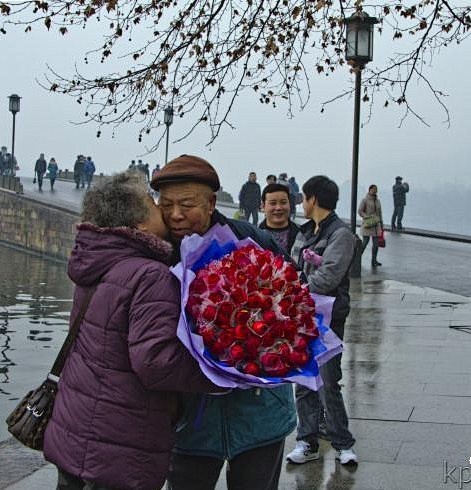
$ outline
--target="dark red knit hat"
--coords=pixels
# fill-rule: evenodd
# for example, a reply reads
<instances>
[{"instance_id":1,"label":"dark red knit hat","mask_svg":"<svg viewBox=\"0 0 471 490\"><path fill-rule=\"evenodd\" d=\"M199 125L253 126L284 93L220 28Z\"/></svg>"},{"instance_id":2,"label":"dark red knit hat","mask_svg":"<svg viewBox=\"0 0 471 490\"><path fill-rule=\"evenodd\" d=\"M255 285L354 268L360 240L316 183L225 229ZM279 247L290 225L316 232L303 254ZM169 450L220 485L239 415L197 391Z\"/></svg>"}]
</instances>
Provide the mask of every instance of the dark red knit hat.
<instances>
[{"instance_id":1,"label":"dark red knit hat","mask_svg":"<svg viewBox=\"0 0 471 490\"><path fill-rule=\"evenodd\" d=\"M159 171L153 177L150 185L154 190L159 190L161 186L168 183L187 182L195 182L208 185L215 193L220 187L220 182L216 171L209 162L199 157L191 155L182 155L170 161Z\"/></svg>"}]
</instances>

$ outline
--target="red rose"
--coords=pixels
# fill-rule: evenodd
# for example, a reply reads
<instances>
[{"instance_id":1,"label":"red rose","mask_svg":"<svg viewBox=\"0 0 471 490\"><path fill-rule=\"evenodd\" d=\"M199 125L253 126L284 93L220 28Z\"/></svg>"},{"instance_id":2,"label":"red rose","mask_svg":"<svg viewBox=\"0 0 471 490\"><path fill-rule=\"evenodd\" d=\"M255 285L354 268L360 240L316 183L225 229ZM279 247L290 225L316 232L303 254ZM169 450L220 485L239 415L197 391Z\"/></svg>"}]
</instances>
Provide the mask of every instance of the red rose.
<instances>
[{"instance_id":1,"label":"red rose","mask_svg":"<svg viewBox=\"0 0 471 490\"><path fill-rule=\"evenodd\" d=\"M275 322L277 318L275 312L271 310L267 311L264 311L262 314L263 321L267 323L267 324L271 324Z\"/></svg>"},{"instance_id":2,"label":"red rose","mask_svg":"<svg viewBox=\"0 0 471 490\"><path fill-rule=\"evenodd\" d=\"M236 313L235 318L237 322L237 323L246 324L249 319L251 315L250 310L246 309L248 308L243 308Z\"/></svg>"},{"instance_id":3,"label":"red rose","mask_svg":"<svg viewBox=\"0 0 471 490\"><path fill-rule=\"evenodd\" d=\"M236 339L240 340L244 340L248 337L249 333L250 333L248 328L244 325L243 325L240 324L235 327L235 335Z\"/></svg>"},{"instance_id":4,"label":"red rose","mask_svg":"<svg viewBox=\"0 0 471 490\"><path fill-rule=\"evenodd\" d=\"M245 358L245 350L242 345L235 343L237 344L234 344L230 347L229 352L230 355L233 360L237 361L241 360Z\"/></svg>"},{"instance_id":5,"label":"red rose","mask_svg":"<svg viewBox=\"0 0 471 490\"><path fill-rule=\"evenodd\" d=\"M202 279L196 278L191 284L191 289L192 293L197 294L202 294L206 292L207 288L205 283Z\"/></svg>"},{"instance_id":6,"label":"red rose","mask_svg":"<svg viewBox=\"0 0 471 490\"><path fill-rule=\"evenodd\" d=\"M255 321L251 326L250 328L255 334L259 336L263 336L268 330L268 326L265 322L261 321Z\"/></svg>"},{"instance_id":7,"label":"red rose","mask_svg":"<svg viewBox=\"0 0 471 490\"><path fill-rule=\"evenodd\" d=\"M217 312L216 308L214 306L210 305L207 305L203 311L202 316L202 317L209 322L214 320L216 316Z\"/></svg>"},{"instance_id":8,"label":"red rose","mask_svg":"<svg viewBox=\"0 0 471 490\"><path fill-rule=\"evenodd\" d=\"M255 376L259 376L260 374L260 368L258 364L254 362L248 362L243 366L242 370L244 373L249 374Z\"/></svg>"},{"instance_id":9,"label":"red rose","mask_svg":"<svg viewBox=\"0 0 471 490\"><path fill-rule=\"evenodd\" d=\"M236 287L231 293L231 298L237 305L241 305L247 301L247 292L243 289L240 287Z\"/></svg>"},{"instance_id":10,"label":"red rose","mask_svg":"<svg viewBox=\"0 0 471 490\"><path fill-rule=\"evenodd\" d=\"M272 376L285 376L289 371L289 367L285 364L281 358L281 356L273 353L266 353L261 356L260 360L263 368L267 375Z\"/></svg>"},{"instance_id":11,"label":"red rose","mask_svg":"<svg viewBox=\"0 0 471 490\"><path fill-rule=\"evenodd\" d=\"M294 281L298 280L298 275L296 270L294 266L289 264L290 265L287 265L284 272L285 272L285 277L287 281Z\"/></svg>"},{"instance_id":12,"label":"red rose","mask_svg":"<svg viewBox=\"0 0 471 490\"><path fill-rule=\"evenodd\" d=\"M270 264L266 264L260 269L260 273L259 274L261 279L263 280L267 280L272 277L273 270L272 266Z\"/></svg>"},{"instance_id":13,"label":"red rose","mask_svg":"<svg viewBox=\"0 0 471 490\"><path fill-rule=\"evenodd\" d=\"M296 367L301 367L305 366L308 362L309 360L309 356L307 352L305 351L292 351L289 358L291 364Z\"/></svg>"},{"instance_id":14,"label":"red rose","mask_svg":"<svg viewBox=\"0 0 471 490\"><path fill-rule=\"evenodd\" d=\"M224 299L224 295L219 291L215 291L217 292L210 293L208 297L211 302L215 303L219 303Z\"/></svg>"},{"instance_id":15,"label":"red rose","mask_svg":"<svg viewBox=\"0 0 471 490\"><path fill-rule=\"evenodd\" d=\"M263 304L263 300L262 296L258 293L255 292L248 295L247 303L248 307L254 309L258 308L262 308Z\"/></svg>"}]
</instances>

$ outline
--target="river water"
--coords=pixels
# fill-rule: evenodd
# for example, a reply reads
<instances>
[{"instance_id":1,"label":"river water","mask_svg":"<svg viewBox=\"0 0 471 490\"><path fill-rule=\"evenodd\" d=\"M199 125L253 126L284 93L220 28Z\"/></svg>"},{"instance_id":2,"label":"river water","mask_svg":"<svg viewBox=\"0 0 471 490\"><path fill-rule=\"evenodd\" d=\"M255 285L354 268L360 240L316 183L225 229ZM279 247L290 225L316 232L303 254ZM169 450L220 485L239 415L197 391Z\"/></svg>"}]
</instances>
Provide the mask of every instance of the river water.
<instances>
[{"instance_id":1,"label":"river water","mask_svg":"<svg viewBox=\"0 0 471 490\"><path fill-rule=\"evenodd\" d=\"M67 333L69 313L73 291L73 285L67 276L65 264L46 260L24 252L14 250L0 245L0 442L9 436L4 421L6 417L27 391L38 386L46 376Z\"/></svg>"}]
</instances>

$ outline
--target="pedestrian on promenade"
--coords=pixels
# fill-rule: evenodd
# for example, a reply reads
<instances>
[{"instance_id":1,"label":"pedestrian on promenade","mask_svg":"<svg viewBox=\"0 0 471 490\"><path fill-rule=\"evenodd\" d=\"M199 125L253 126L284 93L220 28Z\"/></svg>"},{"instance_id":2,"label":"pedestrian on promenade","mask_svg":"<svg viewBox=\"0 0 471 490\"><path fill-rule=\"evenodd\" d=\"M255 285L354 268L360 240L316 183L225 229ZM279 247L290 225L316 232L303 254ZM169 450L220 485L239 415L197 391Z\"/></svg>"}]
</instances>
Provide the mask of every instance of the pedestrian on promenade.
<instances>
[{"instance_id":1,"label":"pedestrian on promenade","mask_svg":"<svg viewBox=\"0 0 471 490\"><path fill-rule=\"evenodd\" d=\"M406 205L406 195L409 191L409 184L406 182L402 183L403 179L401 176L396 176L395 183L392 189L393 193L394 210L391 221L391 230L393 231L397 230L402 231L403 229L402 221L404 212L404 208Z\"/></svg>"},{"instance_id":2,"label":"pedestrian on promenade","mask_svg":"<svg viewBox=\"0 0 471 490\"><path fill-rule=\"evenodd\" d=\"M289 190L285 185L274 183L266 186L262 193L262 209L265 214L265 219L260 223L259 228L264 230L273 236L282 250L289 256L292 247L300 228L290 218L290 195Z\"/></svg>"},{"instance_id":3,"label":"pedestrian on promenade","mask_svg":"<svg viewBox=\"0 0 471 490\"><path fill-rule=\"evenodd\" d=\"M305 216L310 221L302 225L292 249L292 256L306 277L311 292L335 297L332 314L331 327L339 338L343 339L345 322L350 309L349 284L349 272L354 253L355 244L353 234L334 211L339 197L339 192L337 184L325 176L315 176L308 180L302 187L304 196L303 207ZM342 464L355 464L359 461L352 448L355 441L348 427L348 419L339 383L342 377L341 362L342 355L339 354L319 368L324 384L319 393L296 384L296 399L298 418L297 438L296 448L287 455L287 460L292 463L302 464L319 458L318 432L319 428L319 413L322 403L326 413L327 432L332 445L336 452L336 458ZM314 252L321 260L305 260L306 251Z\"/></svg>"},{"instance_id":4,"label":"pedestrian on promenade","mask_svg":"<svg viewBox=\"0 0 471 490\"><path fill-rule=\"evenodd\" d=\"M213 490L225 461L228 461L226 477L228 488L250 490L277 490L280 475L285 437L294 429L296 422L292 387L287 384L273 389L235 389L226 395L204 397L187 404L187 419L178 435L168 483L169 490ZM152 181L151 186L160 192L160 204L165 222L169 228L171 237L177 246L184 236L196 233L203 235L215 224L228 225L239 239L250 237L263 247L281 253L281 251L272 237L246 222L226 218L215 209L216 193L220 187L219 178L214 168L206 161L196 156L182 155L167 163Z\"/></svg>"},{"instance_id":5,"label":"pedestrian on promenade","mask_svg":"<svg viewBox=\"0 0 471 490\"><path fill-rule=\"evenodd\" d=\"M34 170L36 177L39 191L42 191L43 179L44 175L46 172L47 167L47 163L44 157L44 153L41 153L35 164Z\"/></svg>"},{"instance_id":6,"label":"pedestrian on promenade","mask_svg":"<svg viewBox=\"0 0 471 490\"><path fill-rule=\"evenodd\" d=\"M358 209L358 213L362 218L361 232L363 237L362 252L364 252L371 238L372 240L372 257L371 264L373 268L383 265L377 260L378 250L378 237L384 232L381 203L377 195L378 189L376 185L372 184L369 188L368 192L361 202Z\"/></svg>"},{"instance_id":7,"label":"pedestrian on promenade","mask_svg":"<svg viewBox=\"0 0 471 490\"><path fill-rule=\"evenodd\" d=\"M7 148L6 146L2 146L0 150L0 176L5 175L6 175L5 170L6 172L6 167L7 159L6 161Z\"/></svg>"},{"instance_id":8,"label":"pedestrian on promenade","mask_svg":"<svg viewBox=\"0 0 471 490\"><path fill-rule=\"evenodd\" d=\"M252 217L252 224L257 227L258 221L258 213L260 209L261 201L261 191L260 186L257 182L257 176L255 172L250 172L249 174L248 181L243 184L239 193L239 208L243 212L245 220L249 221L249 218Z\"/></svg>"},{"instance_id":9,"label":"pedestrian on promenade","mask_svg":"<svg viewBox=\"0 0 471 490\"><path fill-rule=\"evenodd\" d=\"M76 189L79 189L80 185L83 189L84 188L85 184L85 176L84 172L85 158L83 155L77 155L77 158L74 165L74 180L76 184Z\"/></svg>"},{"instance_id":10,"label":"pedestrian on promenade","mask_svg":"<svg viewBox=\"0 0 471 490\"><path fill-rule=\"evenodd\" d=\"M157 172L161 171L160 170L160 165L158 164L157 163L152 172L152 179L156 176Z\"/></svg>"},{"instance_id":11,"label":"pedestrian on promenade","mask_svg":"<svg viewBox=\"0 0 471 490\"><path fill-rule=\"evenodd\" d=\"M58 165L56 162L55 158L52 157L49 163L47 168L49 180L50 180L50 190L53 191L54 189L54 184L57 178L58 172Z\"/></svg>"},{"instance_id":12,"label":"pedestrian on promenade","mask_svg":"<svg viewBox=\"0 0 471 490\"><path fill-rule=\"evenodd\" d=\"M277 178L277 183L287 186L289 189L288 174L284 172L282 173L280 173L278 179Z\"/></svg>"},{"instance_id":13,"label":"pedestrian on promenade","mask_svg":"<svg viewBox=\"0 0 471 490\"><path fill-rule=\"evenodd\" d=\"M52 416L45 433L44 452L46 459L59 467L58 490L94 489L107 490L155 490L161 488L166 478L180 409L178 392L224 391L211 383L201 372L198 365L177 337L176 332L180 311L180 290L178 281L168 268L173 246L162 239L167 233L160 210L148 193L147 185L141 174L125 172L117 175L87 191L83 202L82 223L78 225L74 249L68 263L68 274L76 286L71 317L76 317L91 287L96 287L77 336L62 373Z\"/></svg>"},{"instance_id":14,"label":"pedestrian on promenade","mask_svg":"<svg viewBox=\"0 0 471 490\"><path fill-rule=\"evenodd\" d=\"M96 170L96 168L91 156L88 156L84 164L83 172L85 177L85 181L87 186L87 189L90 189L94 174Z\"/></svg>"},{"instance_id":15,"label":"pedestrian on promenade","mask_svg":"<svg viewBox=\"0 0 471 490\"><path fill-rule=\"evenodd\" d=\"M277 182L277 179L275 175L273 174L268 174L266 178L266 185L273 184Z\"/></svg>"},{"instance_id":16,"label":"pedestrian on promenade","mask_svg":"<svg viewBox=\"0 0 471 490\"><path fill-rule=\"evenodd\" d=\"M299 200L299 197L303 198L300 192L299 186L296 181L294 175L288 179L288 181L290 192L290 214L293 220L296 215L296 205L301 203L303 199Z\"/></svg>"}]
</instances>

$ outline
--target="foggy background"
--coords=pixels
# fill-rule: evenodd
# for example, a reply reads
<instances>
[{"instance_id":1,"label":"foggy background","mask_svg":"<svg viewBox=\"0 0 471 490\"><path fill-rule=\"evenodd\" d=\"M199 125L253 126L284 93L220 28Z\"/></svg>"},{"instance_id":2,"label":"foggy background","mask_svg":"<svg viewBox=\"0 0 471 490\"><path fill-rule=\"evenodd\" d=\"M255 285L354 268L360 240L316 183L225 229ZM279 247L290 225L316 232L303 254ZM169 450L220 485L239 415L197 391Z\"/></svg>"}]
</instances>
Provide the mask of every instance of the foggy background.
<instances>
[{"instance_id":1,"label":"foggy background","mask_svg":"<svg viewBox=\"0 0 471 490\"><path fill-rule=\"evenodd\" d=\"M447 116L422 86L411 86L407 98L427 121L429 128L410 115L400 126L403 108L391 105L383 109L384 97L378 94L371 121L367 122L369 105L362 103L360 148L358 201L362 198L372 182L378 185L385 223L389 223L392 210L392 185L397 174L410 184L403 224L407 226L471 235L471 222L467 214L471 206L471 180L469 122L471 112L469 46L449 46L436 57L428 71L429 78L448 95L446 103L450 112L451 126L443 123ZM86 51L100 45L98 26L74 29L65 37L38 26L26 35L21 28L8 28L8 33L0 38L1 85L0 102L0 144L11 150L12 115L8 110L8 96L14 92L21 96L21 109L16 118L15 154L20 167L19 176L33 176L34 163L42 151L48 159L55 157L61 169L72 169L77 154L91 155L99 172L110 173L126 169L132 159L141 159L152 167L164 163L165 150L164 139L156 152L146 155L146 149L157 142L164 129L143 136L142 144L138 142L138 124L130 124L117 128L103 127L101 137L96 137L97 125L73 125L83 119L85 108L70 97L50 93L39 86L36 79L44 80L47 64L63 75L72 74L75 66L92 74L97 70L111 71L119 66L119 60L105 66L92 62L84 66L83 58ZM320 112L322 102L333 97L353 84L353 76L345 66L329 77L313 75L311 79L311 101L304 111L295 110L293 119L287 117L287 107L280 104L276 109L259 103L257 93L248 91L238 98L229 119L235 130L226 127L216 141L209 147L210 131L202 126L185 141L173 143L192 127L191 112L182 119L175 117L170 130L169 159L183 153L196 154L209 160L217 168L223 188L237 200L238 192L250 171L256 171L262 188L267 174L286 172L301 184L315 174L326 174L340 184L341 196L338 211L342 217L350 217L350 191L353 118L353 98L345 98L328 105L324 113ZM395 45L376 32L373 66L385 59L396 49Z\"/></svg>"}]
</instances>

